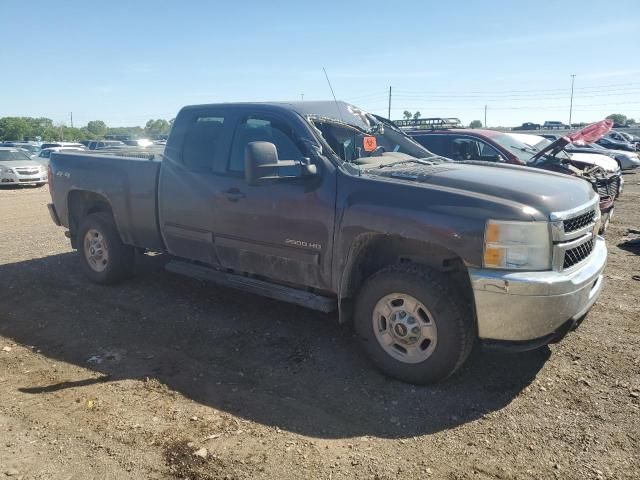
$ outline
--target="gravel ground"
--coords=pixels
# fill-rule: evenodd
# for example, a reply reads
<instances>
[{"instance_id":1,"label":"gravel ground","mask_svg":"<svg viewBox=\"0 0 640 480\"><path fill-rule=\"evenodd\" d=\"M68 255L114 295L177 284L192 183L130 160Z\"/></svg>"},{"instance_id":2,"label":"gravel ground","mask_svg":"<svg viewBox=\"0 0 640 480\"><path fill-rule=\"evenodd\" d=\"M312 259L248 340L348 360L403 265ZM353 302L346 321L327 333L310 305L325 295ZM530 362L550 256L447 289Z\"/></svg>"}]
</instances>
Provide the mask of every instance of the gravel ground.
<instances>
[{"instance_id":1,"label":"gravel ground","mask_svg":"<svg viewBox=\"0 0 640 480\"><path fill-rule=\"evenodd\" d=\"M278 302L217 287L163 271L163 256L140 256L135 277L122 286L106 287L87 284L62 229L52 225L45 207L49 197L46 187L0 190L0 476L28 479L99 479L139 478L240 479L265 478L363 479L438 478L458 479L517 478L640 478L640 283L630 277L640 273L640 255L619 247L628 228L640 228L640 175L626 175L627 189L616 206L616 217L607 236L610 252L604 292L586 321L560 344L519 355L476 349L464 368L448 382L430 387L416 387L388 379L373 370L359 351L349 329L336 324L335 318Z\"/></svg>"}]
</instances>

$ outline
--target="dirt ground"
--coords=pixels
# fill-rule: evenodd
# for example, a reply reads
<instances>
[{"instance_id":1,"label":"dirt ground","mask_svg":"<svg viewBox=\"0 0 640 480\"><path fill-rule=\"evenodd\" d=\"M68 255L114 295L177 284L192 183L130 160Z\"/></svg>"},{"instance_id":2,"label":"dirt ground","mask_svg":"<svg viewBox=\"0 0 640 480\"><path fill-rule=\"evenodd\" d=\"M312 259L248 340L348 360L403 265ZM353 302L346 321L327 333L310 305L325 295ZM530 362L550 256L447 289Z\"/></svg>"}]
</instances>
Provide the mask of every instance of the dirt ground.
<instances>
[{"instance_id":1,"label":"dirt ground","mask_svg":"<svg viewBox=\"0 0 640 480\"><path fill-rule=\"evenodd\" d=\"M618 247L629 227L640 228L640 175L626 175L627 189L616 206L616 216L607 237L610 250L604 293L585 322L560 344L529 353L512 354L476 349L462 371L444 384L421 388L391 380L374 371L360 352L348 327L337 325L336 318L164 272L162 256L140 256L135 277L121 286L104 287L88 284L62 230L51 223L45 206L50 197L46 188L0 190L0 477L31 479L292 479L411 479L434 478L458 479L519 478L619 479L640 477L640 284L631 277L640 273L640 255Z\"/></svg>"}]
</instances>

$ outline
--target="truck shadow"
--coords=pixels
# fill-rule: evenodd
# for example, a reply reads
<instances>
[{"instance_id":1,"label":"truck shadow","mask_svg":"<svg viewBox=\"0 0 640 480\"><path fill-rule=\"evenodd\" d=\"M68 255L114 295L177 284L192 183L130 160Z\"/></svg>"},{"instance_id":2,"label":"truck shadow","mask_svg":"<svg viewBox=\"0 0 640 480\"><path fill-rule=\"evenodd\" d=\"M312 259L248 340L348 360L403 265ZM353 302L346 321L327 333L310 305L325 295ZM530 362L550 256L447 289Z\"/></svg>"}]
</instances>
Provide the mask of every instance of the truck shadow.
<instances>
[{"instance_id":1,"label":"truck shadow","mask_svg":"<svg viewBox=\"0 0 640 480\"><path fill-rule=\"evenodd\" d=\"M82 275L75 254L70 253L0 266L0 334L37 350L47 357L88 368L103 374L100 378L40 385L22 384L20 391L34 395L108 381L153 378L193 400L263 424L314 437L337 438L365 435L400 438L442 431L480 418L509 404L535 377L549 357L549 349L514 355L476 349L464 368L453 378L437 386L417 387L388 379L373 369L361 353L349 328L337 324L335 318L290 305L218 287L164 272L162 256L142 256L138 261L136 277L122 285L110 287L90 285Z\"/></svg>"}]
</instances>

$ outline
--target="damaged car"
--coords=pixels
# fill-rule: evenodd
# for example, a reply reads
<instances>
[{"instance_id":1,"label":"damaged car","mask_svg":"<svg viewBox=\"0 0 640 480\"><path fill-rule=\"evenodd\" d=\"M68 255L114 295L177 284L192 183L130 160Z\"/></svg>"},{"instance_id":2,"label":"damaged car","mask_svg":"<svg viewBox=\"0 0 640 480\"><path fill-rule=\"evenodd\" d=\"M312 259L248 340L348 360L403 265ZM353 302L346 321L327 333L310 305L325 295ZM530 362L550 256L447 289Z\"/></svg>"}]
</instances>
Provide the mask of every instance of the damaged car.
<instances>
[{"instance_id":1,"label":"damaged car","mask_svg":"<svg viewBox=\"0 0 640 480\"><path fill-rule=\"evenodd\" d=\"M458 161L471 161L489 164L506 163L544 169L585 179L600 196L600 208L603 218L601 233L605 231L611 218L615 199L621 191L622 179L618 166L613 162L605 164L604 158L597 159L584 157L575 159L565 151L564 147L571 143L592 143L607 133L611 127L610 121L599 122L567 136L561 136L553 142L539 136L529 135L525 136L539 138L539 147L522 142L524 134L507 133L493 130L456 128L454 124L433 122L431 128L414 128L412 120L398 122L408 135L433 153ZM580 140L585 134L589 134L587 141ZM414 123L418 126L419 120Z\"/></svg>"}]
</instances>

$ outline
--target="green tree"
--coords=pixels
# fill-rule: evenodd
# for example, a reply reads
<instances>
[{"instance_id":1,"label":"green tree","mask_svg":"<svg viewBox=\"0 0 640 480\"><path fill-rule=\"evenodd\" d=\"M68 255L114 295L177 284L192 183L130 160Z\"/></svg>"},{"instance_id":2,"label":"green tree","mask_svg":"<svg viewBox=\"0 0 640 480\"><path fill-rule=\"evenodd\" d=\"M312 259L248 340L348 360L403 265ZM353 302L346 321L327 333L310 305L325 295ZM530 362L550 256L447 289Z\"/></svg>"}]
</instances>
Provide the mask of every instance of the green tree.
<instances>
[{"instance_id":1,"label":"green tree","mask_svg":"<svg viewBox=\"0 0 640 480\"><path fill-rule=\"evenodd\" d=\"M413 115L412 114L410 111L406 110L403 113L403 118L407 120L411 119Z\"/></svg>"},{"instance_id":2,"label":"green tree","mask_svg":"<svg viewBox=\"0 0 640 480\"><path fill-rule=\"evenodd\" d=\"M170 125L168 121L163 119L159 119L155 120L151 118L146 124L144 130L146 134L150 136L157 135L167 134L170 129Z\"/></svg>"},{"instance_id":3,"label":"green tree","mask_svg":"<svg viewBox=\"0 0 640 480\"><path fill-rule=\"evenodd\" d=\"M101 120L96 120L92 121L89 121L86 127L87 131L92 134L101 137L106 134L108 128L105 122Z\"/></svg>"},{"instance_id":4,"label":"green tree","mask_svg":"<svg viewBox=\"0 0 640 480\"><path fill-rule=\"evenodd\" d=\"M482 128L483 125L481 121L479 120L474 120L469 124L469 128Z\"/></svg>"},{"instance_id":5,"label":"green tree","mask_svg":"<svg viewBox=\"0 0 640 480\"><path fill-rule=\"evenodd\" d=\"M24 138L31 135L32 126L28 120L28 118L22 117L5 117L0 120L0 139L5 140L24 140Z\"/></svg>"},{"instance_id":6,"label":"green tree","mask_svg":"<svg viewBox=\"0 0 640 480\"><path fill-rule=\"evenodd\" d=\"M418 111L416 111L413 115L413 119L416 120L420 118L421 117L421 113Z\"/></svg>"},{"instance_id":7,"label":"green tree","mask_svg":"<svg viewBox=\"0 0 640 480\"><path fill-rule=\"evenodd\" d=\"M127 135L133 138L143 137L145 135L145 131L142 127L138 126L132 127L114 127L108 128L107 133L109 135Z\"/></svg>"},{"instance_id":8,"label":"green tree","mask_svg":"<svg viewBox=\"0 0 640 480\"><path fill-rule=\"evenodd\" d=\"M616 124L625 124L627 118L625 115L617 113L613 113L615 114L608 115L606 118L611 120Z\"/></svg>"}]
</instances>

